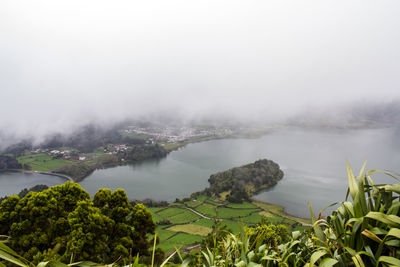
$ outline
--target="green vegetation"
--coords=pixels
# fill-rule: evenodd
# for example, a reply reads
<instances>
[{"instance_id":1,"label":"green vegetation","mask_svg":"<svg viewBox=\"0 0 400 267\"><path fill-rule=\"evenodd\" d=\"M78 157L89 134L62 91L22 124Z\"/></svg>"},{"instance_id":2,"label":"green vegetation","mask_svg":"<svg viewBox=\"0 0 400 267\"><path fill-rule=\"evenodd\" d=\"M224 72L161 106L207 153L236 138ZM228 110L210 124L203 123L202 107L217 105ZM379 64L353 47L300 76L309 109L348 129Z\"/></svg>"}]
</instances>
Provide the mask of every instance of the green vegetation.
<instances>
[{"instance_id":1,"label":"green vegetation","mask_svg":"<svg viewBox=\"0 0 400 267\"><path fill-rule=\"evenodd\" d=\"M151 244L146 235L154 233L155 226L150 213L143 205L139 204L132 207L129 203L124 191L120 188L112 193L107 189L100 189L91 201L89 194L76 183L68 182L62 185L52 187L41 192L30 192L22 198L11 196L0 203L0 235L9 236L8 245L27 260L36 263L41 261L54 260L65 262L72 260L89 260L101 263L111 263L120 258L121 263L127 263L131 251L146 256L151 255L148 250Z\"/></svg>"},{"instance_id":2,"label":"green vegetation","mask_svg":"<svg viewBox=\"0 0 400 267\"><path fill-rule=\"evenodd\" d=\"M187 210L183 210L184 212L177 214L169 218L170 221L174 224L179 224L188 223L196 220L200 218L199 216Z\"/></svg>"},{"instance_id":3,"label":"green vegetation","mask_svg":"<svg viewBox=\"0 0 400 267\"><path fill-rule=\"evenodd\" d=\"M349 195L352 201L346 200L326 218L317 218L310 207L313 225L311 229L303 232L296 231L292 233L290 241L284 232L275 226L261 224L255 228L247 228L238 235L229 234L224 237L214 246L208 245L213 250L207 249L202 250L202 263L206 266L353 266L400 266L400 204L399 200L400 184L388 185L374 185L370 177L375 171L370 171L364 174L365 164L357 177L348 165ZM390 175L394 177L391 173L384 172Z\"/></svg>"},{"instance_id":4,"label":"green vegetation","mask_svg":"<svg viewBox=\"0 0 400 267\"><path fill-rule=\"evenodd\" d=\"M236 234L240 232L241 226L255 226L261 221L272 223L282 223L289 229L302 226L299 218L298 221L289 220L290 215L286 214L274 205L266 204L281 212L271 217L264 217L259 213L268 212L253 202L235 203L230 203L217 198L213 198L202 195L197 198L181 203L172 203L165 207L157 207L149 208L154 220L158 224L157 230L159 234L160 242L159 247L163 248L166 252L170 252L174 251L174 246L183 248L193 246L199 243L192 240L199 240L210 232L216 222L219 222L219 225ZM175 232L175 236L170 234Z\"/></svg>"},{"instance_id":5,"label":"green vegetation","mask_svg":"<svg viewBox=\"0 0 400 267\"><path fill-rule=\"evenodd\" d=\"M311 220L309 219L299 218L285 213L284 211L284 207L278 205L267 203L257 201L252 202L257 206L269 212L270 213L275 215L279 217L284 217L290 219L290 220L299 221L302 223L306 224L310 224L311 222Z\"/></svg>"},{"instance_id":6,"label":"green vegetation","mask_svg":"<svg viewBox=\"0 0 400 267\"><path fill-rule=\"evenodd\" d=\"M202 241L202 251L193 251L185 255L177 253L174 262L187 266L358 266L400 266L400 184L374 184L370 176L379 171L371 171L364 173L365 164L357 177L348 165L348 177L349 187L346 199L339 207L325 218L315 216L310 205L313 226L305 229L297 222L292 225L294 217L283 214L279 207L257 202L234 205L220 200L203 197L194 202L200 203L196 208L206 204L206 211L214 202L217 218L200 218L191 223L160 225L157 228L161 242L158 246L172 252L177 247L182 253L187 246L194 247ZM75 251L75 259L95 260L99 258L98 250L103 249L104 241L109 247L120 248L115 256L122 255L123 251L120 247L129 242L123 235L129 228L139 232L131 240L136 246L141 240L146 242L145 251L140 258L143 262L150 262L146 252L149 245L145 235L144 225L151 225L152 221L147 210L141 205L130 207L122 190L118 190L112 194L109 190L100 190L91 203L86 194L78 185L67 183L65 187L61 186L46 190L41 193L31 192L20 200L17 196L9 197L0 206L0 233L12 234L9 243L17 252L12 250L0 241L0 257L12 263L25 267L34 265L20 257L40 249L45 242L54 242L54 250L51 246L32 261L36 263L44 259L53 260L49 266L62 266L59 261L63 259L60 253L80 249L83 253ZM192 211L188 205L175 203L163 208L152 208L151 211L162 218L172 218ZM162 253L154 247L152 257L161 263ZM113 236L105 237L108 233L108 225L114 225ZM286 225L269 224L271 219L279 220ZM239 211L244 216L239 222L237 214L233 215L232 211ZM63 216L59 219L54 215L68 213L67 219ZM135 214L135 207L137 216L134 220L126 214ZM139 257L135 257L133 266L138 266ZM175 251L166 261L172 260ZM134 228L125 227L130 223ZM73 266L83 266L81 262ZM383 172L395 178L391 173ZM269 211L262 207L270 207ZM218 218L222 214L226 218ZM47 266L46 262L39 266ZM93 263L85 263L87 267ZM232 229L241 224L237 229Z\"/></svg>"},{"instance_id":7,"label":"green vegetation","mask_svg":"<svg viewBox=\"0 0 400 267\"><path fill-rule=\"evenodd\" d=\"M257 210L251 209L250 210L246 209L235 209L222 207L218 207L218 218L231 218L231 219L235 218L239 219L240 218L245 217L255 212L257 212Z\"/></svg>"},{"instance_id":8,"label":"green vegetation","mask_svg":"<svg viewBox=\"0 0 400 267\"><path fill-rule=\"evenodd\" d=\"M18 193L18 197L21 198L22 198L30 192L32 191L35 192L40 192L46 189L48 189L48 186L46 185L39 185L41 184L34 186L30 188L25 188ZM8 196L4 196L6 197L0 197L0 205L2 201L8 198Z\"/></svg>"},{"instance_id":9,"label":"green vegetation","mask_svg":"<svg viewBox=\"0 0 400 267\"><path fill-rule=\"evenodd\" d=\"M45 153L33 154L28 153L24 155L17 158L18 162L23 165L27 165L31 167L32 170L39 171L50 171L54 169L58 168L64 165L72 164L74 161L71 160L57 159Z\"/></svg>"},{"instance_id":10,"label":"green vegetation","mask_svg":"<svg viewBox=\"0 0 400 267\"><path fill-rule=\"evenodd\" d=\"M211 175L208 180L211 186L200 192L193 193L191 198L203 195L214 196L219 197L233 203L241 203L244 201L248 201L253 194L270 187L276 184L283 176L283 172L280 170L279 165L270 160L262 159L264 160L259 160L253 163L230 169L226 171Z\"/></svg>"},{"instance_id":11,"label":"green vegetation","mask_svg":"<svg viewBox=\"0 0 400 267\"><path fill-rule=\"evenodd\" d=\"M174 235L176 235L176 232L171 231L162 229L163 228L157 228L157 236L162 240L166 240L173 236Z\"/></svg>"},{"instance_id":12,"label":"green vegetation","mask_svg":"<svg viewBox=\"0 0 400 267\"><path fill-rule=\"evenodd\" d=\"M0 155L0 171L4 170L13 169L21 169L23 166L13 157L9 155Z\"/></svg>"},{"instance_id":13,"label":"green vegetation","mask_svg":"<svg viewBox=\"0 0 400 267\"><path fill-rule=\"evenodd\" d=\"M210 217L215 217L217 216L216 211L216 207L208 204L205 204L198 206L194 209L197 211L200 213L201 213Z\"/></svg>"},{"instance_id":14,"label":"green vegetation","mask_svg":"<svg viewBox=\"0 0 400 267\"><path fill-rule=\"evenodd\" d=\"M199 225L191 224L186 224L182 225L175 225L168 228L167 230L177 232L181 232L193 235L203 236L207 236L207 235L211 230L211 228Z\"/></svg>"},{"instance_id":15,"label":"green vegetation","mask_svg":"<svg viewBox=\"0 0 400 267\"><path fill-rule=\"evenodd\" d=\"M259 207L258 207L251 202L248 202L244 203L239 203L241 204L235 203L230 203L226 205L226 207L236 209L259 209Z\"/></svg>"},{"instance_id":16,"label":"green vegetation","mask_svg":"<svg viewBox=\"0 0 400 267\"><path fill-rule=\"evenodd\" d=\"M177 233L177 234L173 236L169 239L164 242L161 241L159 248L161 248L165 251L167 252L167 251L171 252L175 250L175 248L181 248L181 249L185 247L193 246L200 243L201 242L203 238L202 236L194 235L183 233Z\"/></svg>"},{"instance_id":17,"label":"green vegetation","mask_svg":"<svg viewBox=\"0 0 400 267\"><path fill-rule=\"evenodd\" d=\"M201 219L200 219L193 223L193 224L202 226L210 228L214 225L215 220L212 220L203 218Z\"/></svg>"},{"instance_id":18,"label":"green vegetation","mask_svg":"<svg viewBox=\"0 0 400 267\"><path fill-rule=\"evenodd\" d=\"M58 173L67 175L72 178L77 182L81 181L82 179L90 174L96 169L96 165L95 163L85 162L76 162L78 163L68 165L64 165L52 171L55 173Z\"/></svg>"},{"instance_id":19,"label":"green vegetation","mask_svg":"<svg viewBox=\"0 0 400 267\"><path fill-rule=\"evenodd\" d=\"M157 144L153 145L136 145L129 149L124 152L119 153L118 156L119 158L123 158L126 160L124 161L133 162L140 161L142 160L154 158L161 158L166 156L168 152L161 146Z\"/></svg>"},{"instance_id":20,"label":"green vegetation","mask_svg":"<svg viewBox=\"0 0 400 267\"><path fill-rule=\"evenodd\" d=\"M163 209L157 212L158 215L164 218L168 219L174 216L184 213L185 210L180 208L175 208L172 206L171 208Z\"/></svg>"}]
</instances>

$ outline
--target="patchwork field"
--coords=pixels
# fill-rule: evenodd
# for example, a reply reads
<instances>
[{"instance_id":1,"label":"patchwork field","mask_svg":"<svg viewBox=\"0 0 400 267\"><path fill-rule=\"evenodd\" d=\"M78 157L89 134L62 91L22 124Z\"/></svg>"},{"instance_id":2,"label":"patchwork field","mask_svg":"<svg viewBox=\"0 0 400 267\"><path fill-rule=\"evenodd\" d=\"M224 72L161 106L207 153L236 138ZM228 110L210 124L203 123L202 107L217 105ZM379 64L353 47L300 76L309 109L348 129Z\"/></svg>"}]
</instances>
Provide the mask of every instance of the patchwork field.
<instances>
[{"instance_id":1,"label":"patchwork field","mask_svg":"<svg viewBox=\"0 0 400 267\"><path fill-rule=\"evenodd\" d=\"M235 233L239 233L242 226L248 226L255 225L262 220L275 224L279 223L287 225L290 230L303 230L308 227L309 220L295 217L284 213L283 207L254 201L240 204L230 203L225 202L218 199L209 198L205 196L201 196L197 199L182 203L173 203L166 207L154 207L149 209L153 216L153 220L157 223L157 233L161 243L158 246L164 249L167 253L175 250L175 248L185 248L194 246L201 243L202 239L210 233L215 222L219 220L222 227L226 226L231 231Z\"/></svg>"}]
</instances>

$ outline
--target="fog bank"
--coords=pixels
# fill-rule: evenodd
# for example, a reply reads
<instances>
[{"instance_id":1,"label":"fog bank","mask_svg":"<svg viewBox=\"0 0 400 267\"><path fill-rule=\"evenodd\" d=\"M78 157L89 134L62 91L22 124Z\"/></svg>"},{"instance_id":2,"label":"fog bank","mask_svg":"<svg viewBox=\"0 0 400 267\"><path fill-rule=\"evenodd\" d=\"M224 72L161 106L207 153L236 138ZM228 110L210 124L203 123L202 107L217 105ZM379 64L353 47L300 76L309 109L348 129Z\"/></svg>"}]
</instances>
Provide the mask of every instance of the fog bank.
<instances>
[{"instance_id":1,"label":"fog bank","mask_svg":"<svg viewBox=\"0 0 400 267\"><path fill-rule=\"evenodd\" d=\"M166 114L186 120L203 117L248 119L266 121L281 121L308 110L311 114L328 107L368 102L389 102L400 97L399 85L400 57L400 18L398 14L400 2L396 1L148 1L15 1L0 2L0 125L3 141L32 136L40 138L51 132L70 132L78 126L91 122L107 125L120 120L160 114Z\"/></svg>"}]
</instances>

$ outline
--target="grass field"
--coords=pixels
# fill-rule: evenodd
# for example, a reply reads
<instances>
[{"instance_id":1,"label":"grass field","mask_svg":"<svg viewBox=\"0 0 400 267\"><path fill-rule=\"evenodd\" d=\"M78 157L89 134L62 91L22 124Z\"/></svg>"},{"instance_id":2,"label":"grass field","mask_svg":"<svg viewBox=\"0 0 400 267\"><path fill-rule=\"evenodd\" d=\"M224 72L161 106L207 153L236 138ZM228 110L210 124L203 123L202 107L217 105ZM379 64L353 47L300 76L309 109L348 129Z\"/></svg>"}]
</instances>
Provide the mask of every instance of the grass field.
<instances>
[{"instance_id":1,"label":"grass field","mask_svg":"<svg viewBox=\"0 0 400 267\"><path fill-rule=\"evenodd\" d=\"M192 201L189 201L184 203L186 206L191 207L193 208L198 206L202 204L202 201L200 200L196 200Z\"/></svg>"},{"instance_id":2,"label":"grass field","mask_svg":"<svg viewBox=\"0 0 400 267\"><path fill-rule=\"evenodd\" d=\"M180 248L182 249L188 247L188 246L197 244L201 242L203 238L202 236L193 235L184 233L177 233L177 234L168 239L164 241L161 240L160 244L157 246L161 248L166 252L171 252L175 250L175 246L176 248Z\"/></svg>"},{"instance_id":3,"label":"grass field","mask_svg":"<svg viewBox=\"0 0 400 267\"><path fill-rule=\"evenodd\" d=\"M255 213L253 213L248 216L244 217L245 218L240 218L240 221L243 221L245 223L256 224L262 220L263 216L262 216L257 212Z\"/></svg>"},{"instance_id":4,"label":"grass field","mask_svg":"<svg viewBox=\"0 0 400 267\"><path fill-rule=\"evenodd\" d=\"M217 218L220 222L221 227L225 227L234 233L239 233L241 227L255 225L264 219L271 223L278 224L285 224L291 230L303 230L308 227L301 226L299 222L308 223L308 220L294 217L285 213L283 208L275 205L258 202L251 202L239 204L225 202L203 196L195 200L182 203L171 203L168 207L158 208L148 208L153 215L153 219L156 223L163 221L164 225L158 225L157 230L160 241L159 247L163 248L167 253L173 251L177 247L185 248L200 242L211 230ZM202 217L189 209L193 209L205 217Z\"/></svg>"},{"instance_id":5,"label":"grass field","mask_svg":"<svg viewBox=\"0 0 400 267\"><path fill-rule=\"evenodd\" d=\"M213 226L215 221L214 220L206 219L203 218L199 220L193 223L193 224L202 226L210 228Z\"/></svg>"},{"instance_id":6,"label":"grass field","mask_svg":"<svg viewBox=\"0 0 400 267\"><path fill-rule=\"evenodd\" d=\"M182 225L175 225L168 228L167 229L167 230L177 232L181 232L194 235L203 236L207 236L209 232L210 233L212 229L211 228L199 225L191 224L186 224Z\"/></svg>"},{"instance_id":7,"label":"grass field","mask_svg":"<svg viewBox=\"0 0 400 267\"><path fill-rule=\"evenodd\" d=\"M256 212L258 210L254 209L234 209L222 207L219 207L217 208L218 218L228 219L232 218L242 218L248 216L252 213Z\"/></svg>"},{"instance_id":8,"label":"grass field","mask_svg":"<svg viewBox=\"0 0 400 267\"><path fill-rule=\"evenodd\" d=\"M157 212L157 214L164 218L169 219L173 216L175 216L185 212L185 210L184 209L172 207L173 208L167 208Z\"/></svg>"},{"instance_id":9,"label":"grass field","mask_svg":"<svg viewBox=\"0 0 400 267\"><path fill-rule=\"evenodd\" d=\"M248 202L244 202L246 203L230 203L225 207L236 209L259 209L259 207L258 207L252 203Z\"/></svg>"},{"instance_id":10,"label":"grass field","mask_svg":"<svg viewBox=\"0 0 400 267\"><path fill-rule=\"evenodd\" d=\"M260 214L260 215L265 217L268 218L278 218L280 217L276 215L267 211L262 211L258 213Z\"/></svg>"},{"instance_id":11,"label":"grass field","mask_svg":"<svg viewBox=\"0 0 400 267\"><path fill-rule=\"evenodd\" d=\"M157 223L161 221L165 219L164 218L156 213L157 212L161 210L160 208L148 208L151 213L152 213L153 220L156 224Z\"/></svg>"},{"instance_id":12,"label":"grass field","mask_svg":"<svg viewBox=\"0 0 400 267\"><path fill-rule=\"evenodd\" d=\"M227 230L234 233L239 233L242 226L243 226L247 225L240 222L235 221L231 221L225 220L227 221L222 221L221 224L222 228L224 226L226 226Z\"/></svg>"},{"instance_id":13,"label":"grass field","mask_svg":"<svg viewBox=\"0 0 400 267\"><path fill-rule=\"evenodd\" d=\"M187 223L200 219L200 216L188 210L183 210L185 211L169 218L169 220L174 224L178 224Z\"/></svg>"},{"instance_id":14,"label":"grass field","mask_svg":"<svg viewBox=\"0 0 400 267\"><path fill-rule=\"evenodd\" d=\"M209 204L203 204L203 205L196 207L195 210L201 213L210 217L215 217L217 216L216 211L216 207Z\"/></svg>"},{"instance_id":15,"label":"grass field","mask_svg":"<svg viewBox=\"0 0 400 267\"><path fill-rule=\"evenodd\" d=\"M295 221L299 221L306 224L310 224L312 220L308 219L295 217L285 213L284 211L284 207L277 205L266 203L256 201L252 202L259 207L270 212L282 217L286 217L287 218Z\"/></svg>"},{"instance_id":16,"label":"grass field","mask_svg":"<svg viewBox=\"0 0 400 267\"><path fill-rule=\"evenodd\" d=\"M50 171L54 169L58 168L62 166L74 163L74 161L70 160L59 159L55 159L51 156L44 153L39 153L41 154L27 154L23 156L18 157L17 159L20 164L26 164L32 167L32 170L37 171Z\"/></svg>"},{"instance_id":17,"label":"grass field","mask_svg":"<svg viewBox=\"0 0 400 267\"><path fill-rule=\"evenodd\" d=\"M176 232L165 230L161 228L156 229L158 237L162 240L165 240L171 237L176 234Z\"/></svg>"}]
</instances>

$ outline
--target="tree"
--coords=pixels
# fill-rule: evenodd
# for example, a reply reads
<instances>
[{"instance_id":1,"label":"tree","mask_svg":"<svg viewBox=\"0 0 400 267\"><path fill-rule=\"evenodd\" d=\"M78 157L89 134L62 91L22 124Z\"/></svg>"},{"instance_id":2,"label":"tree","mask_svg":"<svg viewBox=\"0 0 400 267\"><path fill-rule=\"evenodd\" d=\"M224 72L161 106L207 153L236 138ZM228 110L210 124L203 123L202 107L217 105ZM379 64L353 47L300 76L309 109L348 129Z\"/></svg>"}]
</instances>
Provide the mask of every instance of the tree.
<instances>
[{"instance_id":1,"label":"tree","mask_svg":"<svg viewBox=\"0 0 400 267\"><path fill-rule=\"evenodd\" d=\"M121 262L127 263L130 249L135 254L148 255L151 241L147 240L147 235L154 233L155 226L150 213L143 205L139 204L133 207L129 203L124 190L118 189L113 193L108 189L101 189L95 196L92 203L89 195L79 184L68 182L62 185L55 186L41 192L30 192L24 197L10 196L0 204L0 234L11 236L9 245L25 258L35 263L52 259L59 259L65 262L69 262L72 255L75 260L90 260L101 263L110 263L121 257Z\"/></svg>"},{"instance_id":2,"label":"tree","mask_svg":"<svg viewBox=\"0 0 400 267\"><path fill-rule=\"evenodd\" d=\"M30 192L24 197L20 199L13 210L9 223L10 228L8 232L3 233L11 236L11 247L18 252L22 252L24 257L28 259L33 259L39 253L43 252L60 244L64 247L69 239L70 233L70 226L67 220L67 215L76 208L78 202L84 200L90 201L90 195L76 183L67 182L65 184L48 189L41 192ZM60 251L65 251L65 248Z\"/></svg>"},{"instance_id":3,"label":"tree","mask_svg":"<svg viewBox=\"0 0 400 267\"><path fill-rule=\"evenodd\" d=\"M155 223L154 223L150 212L141 204L136 204L133 208L130 204L124 190L120 189L115 190L112 194L109 189L101 189L94 195L94 206L99 208L102 214L105 215L114 221L114 225L110 231L109 247L110 251L110 261L114 260L120 256L127 257L129 256L129 250L130 248L135 256L138 252L142 255L147 255L150 244L147 239L147 234L149 233L153 234L155 229Z\"/></svg>"},{"instance_id":4,"label":"tree","mask_svg":"<svg viewBox=\"0 0 400 267\"><path fill-rule=\"evenodd\" d=\"M74 260L80 261L87 260L98 262L104 262L105 258L104 257L105 253L108 249L108 240L110 232L115 223L112 219L100 213L100 210L94 206L90 201L86 200L78 202L77 208L68 215L68 222L71 228L71 238L67 244L67 250L64 258L68 259L72 256L74 256Z\"/></svg>"},{"instance_id":5,"label":"tree","mask_svg":"<svg viewBox=\"0 0 400 267\"><path fill-rule=\"evenodd\" d=\"M241 203L244 201L249 201L249 196L245 188L245 185L235 184L232 189L229 195L227 195L226 200L233 203Z\"/></svg>"}]
</instances>

